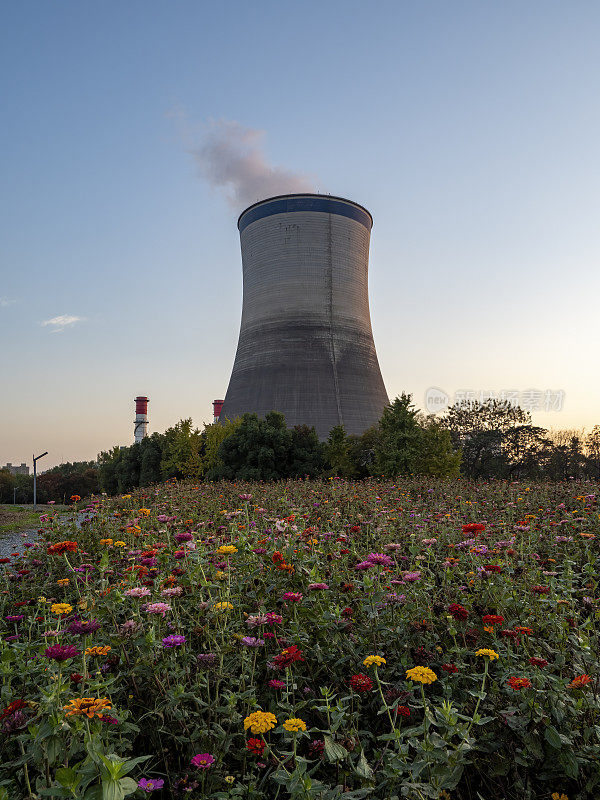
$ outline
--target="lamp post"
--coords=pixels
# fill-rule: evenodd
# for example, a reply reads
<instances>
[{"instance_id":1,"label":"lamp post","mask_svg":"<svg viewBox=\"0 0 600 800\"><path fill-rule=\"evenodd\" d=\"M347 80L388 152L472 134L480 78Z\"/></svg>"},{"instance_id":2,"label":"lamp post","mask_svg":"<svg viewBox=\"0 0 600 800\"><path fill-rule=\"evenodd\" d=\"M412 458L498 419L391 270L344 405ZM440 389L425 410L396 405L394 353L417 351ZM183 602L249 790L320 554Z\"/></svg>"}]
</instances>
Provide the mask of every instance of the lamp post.
<instances>
[{"instance_id":1,"label":"lamp post","mask_svg":"<svg viewBox=\"0 0 600 800\"><path fill-rule=\"evenodd\" d=\"M33 510L37 511L36 482L37 471L36 473L37 460L38 460L48 454L48 450L37 457L33 456L33 469L34 473L33 494Z\"/></svg>"}]
</instances>

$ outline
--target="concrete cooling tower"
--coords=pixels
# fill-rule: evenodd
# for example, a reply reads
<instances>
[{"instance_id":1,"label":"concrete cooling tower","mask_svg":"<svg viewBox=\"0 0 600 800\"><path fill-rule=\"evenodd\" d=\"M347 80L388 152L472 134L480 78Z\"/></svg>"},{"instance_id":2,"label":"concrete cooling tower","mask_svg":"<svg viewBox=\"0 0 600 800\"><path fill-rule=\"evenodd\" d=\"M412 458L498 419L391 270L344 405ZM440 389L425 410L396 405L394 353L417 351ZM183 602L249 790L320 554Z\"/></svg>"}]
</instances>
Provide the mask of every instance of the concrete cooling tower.
<instances>
[{"instance_id":1,"label":"concrete cooling tower","mask_svg":"<svg viewBox=\"0 0 600 800\"><path fill-rule=\"evenodd\" d=\"M368 294L368 261L372 217L366 209L351 201L327 195L295 194L270 198L250 206L239 216L243 274L243 301L241 327L235 361L220 417L232 419L248 411L262 416L272 410L283 412L288 427L300 424L312 425L323 440L334 426L344 424L348 434L359 434L379 420L388 399L378 363L371 327Z\"/></svg>"}]
</instances>

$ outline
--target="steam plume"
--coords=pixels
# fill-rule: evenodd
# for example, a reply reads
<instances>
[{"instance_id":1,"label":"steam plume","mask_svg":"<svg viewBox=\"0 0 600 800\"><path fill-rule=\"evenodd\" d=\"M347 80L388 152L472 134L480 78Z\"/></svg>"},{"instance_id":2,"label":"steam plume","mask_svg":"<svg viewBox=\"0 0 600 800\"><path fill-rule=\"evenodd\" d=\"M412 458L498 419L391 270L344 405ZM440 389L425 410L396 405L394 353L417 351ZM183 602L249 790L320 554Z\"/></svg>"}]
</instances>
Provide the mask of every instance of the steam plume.
<instances>
[{"instance_id":1,"label":"steam plume","mask_svg":"<svg viewBox=\"0 0 600 800\"><path fill-rule=\"evenodd\" d=\"M280 194L313 191L313 185L308 176L270 165L267 160L263 151L264 131L245 127L236 122L220 120L211 123L200 147L192 152L200 168L201 173L211 186L225 190L228 201L232 206L239 210L261 199Z\"/></svg>"}]
</instances>

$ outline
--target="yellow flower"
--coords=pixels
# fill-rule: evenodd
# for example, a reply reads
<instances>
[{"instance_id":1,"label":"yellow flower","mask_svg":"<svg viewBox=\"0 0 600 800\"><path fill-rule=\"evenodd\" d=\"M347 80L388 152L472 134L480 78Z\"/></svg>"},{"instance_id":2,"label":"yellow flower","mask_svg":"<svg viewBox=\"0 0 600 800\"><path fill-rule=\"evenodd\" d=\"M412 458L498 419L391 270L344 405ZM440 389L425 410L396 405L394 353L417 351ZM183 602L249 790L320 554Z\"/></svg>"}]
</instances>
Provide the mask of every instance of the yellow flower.
<instances>
[{"instance_id":1,"label":"yellow flower","mask_svg":"<svg viewBox=\"0 0 600 800\"><path fill-rule=\"evenodd\" d=\"M307 727L304 721L298 718L290 718L283 723L283 727L286 731L291 732L306 731Z\"/></svg>"},{"instance_id":2,"label":"yellow flower","mask_svg":"<svg viewBox=\"0 0 600 800\"><path fill-rule=\"evenodd\" d=\"M235 778L233 775L229 775L224 777L225 782L229 784L233 784L235 780Z\"/></svg>"},{"instance_id":3,"label":"yellow flower","mask_svg":"<svg viewBox=\"0 0 600 800\"><path fill-rule=\"evenodd\" d=\"M122 495L122 499L129 499L131 498L131 494L124 494L126 495Z\"/></svg>"},{"instance_id":4,"label":"yellow flower","mask_svg":"<svg viewBox=\"0 0 600 800\"><path fill-rule=\"evenodd\" d=\"M263 734L274 728L277 723L275 715L269 712L258 711L254 712L244 719L244 730L250 729L252 733L259 734Z\"/></svg>"},{"instance_id":5,"label":"yellow flower","mask_svg":"<svg viewBox=\"0 0 600 800\"><path fill-rule=\"evenodd\" d=\"M57 579L57 585L64 586L68 585L70 581L70 579L68 578Z\"/></svg>"},{"instance_id":6,"label":"yellow flower","mask_svg":"<svg viewBox=\"0 0 600 800\"><path fill-rule=\"evenodd\" d=\"M430 684L437 680L437 676L429 667L417 666L406 671L406 677L412 681L424 684Z\"/></svg>"},{"instance_id":7,"label":"yellow flower","mask_svg":"<svg viewBox=\"0 0 600 800\"><path fill-rule=\"evenodd\" d=\"M233 545L223 545L218 548L217 553L219 555L232 555L238 551L237 547Z\"/></svg>"},{"instance_id":8,"label":"yellow flower","mask_svg":"<svg viewBox=\"0 0 600 800\"><path fill-rule=\"evenodd\" d=\"M151 510L146 508L140 508L138 511L139 514L143 516L150 516L151 512Z\"/></svg>"},{"instance_id":9,"label":"yellow flower","mask_svg":"<svg viewBox=\"0 0 600 800\"><path fill-rule=\"evenodd\" d=\"M60 615L67 614L71 612L73 608L70 604L66 603L55 603L51 605L51 612Z\"/></svg>"},{"instance_id":10,"label":"yellow flower","mask_svg":"<svg viewBox=\"0 0 600 800\"><path fill-rule=\"evenodd\" d=\"M103 538L105 539L100 539L99 542L100 545L106 545L108 546L113 544L113 539L109 538Z\"/></svg>"},{"instance_id":11,"label":"yellow flower","mask_svg":"<svg viewBox=\"0 0 600 800\"><path fill-rule=\"evenodd\" d=\"M226 577L226 573L222 571L218 570L220 571L217 571L215 576L216 580L224 580Z\"/></svg>"},{"instance_id":12,"label":"yellow flower","mask_svg":"<svg viewBox=\"0 0 600 800\"><path fill-rule=\"evenodd\" d=\"M126 543L122 541L118 541L114 542L114 544L115 547L125 547L126 545Z\"/></svg>"},{"instance_id":13,"label":"yellow flower","mask_svg":"<svg viewBox=\"0 0 600 800\"><path fill-rule=\"evenodd\" d=\"M482 648L477 651L475 655L483 657L488 657L492 661L499 658L498 653L491 649L487 648Z\"/></svg>"},{"instance_id":14,"label":"yellow flower","mask_svg":"<svg viewBox=\"0 0 600 800\"><path fill-rule=\"evenodd\" d=\"M567 795L563 793L553 792L551 796L552 800L568 800L568 796Z\"/></svg>"},{"instance_id":15,"label":"yellow flower","mask_svg":"<svg viewBox=\"0 0 600 800\"><path fill-rule=\"evenodd\" d=\"M38 602L41 603L47 603L48 601L46 597L45 596L42 596L38 597Z\"/></svg>"},{"instance_id":16,"label":"yellow flower","mask_svg":"<svg viewBox=\"0 0 600 800\"><path fill-rule=\"evenodd\" d=\"M213 608L218 611L228 611L233 609L234 608L233 604L232 604L228 602L219 602L215 604L214 603Z\"/></svg>"},{"instance_id":17,"label":"yellow flower","mask_svg":"<svg viewBox=\"0 0 600 800\"><path fill-rule=\"evenodd\" d=\"M386 660L382 657L375 655L368 655L363 662L363 666L369 667L373 665L377 666L386 664Z\"/></svg>"}]
</instances>

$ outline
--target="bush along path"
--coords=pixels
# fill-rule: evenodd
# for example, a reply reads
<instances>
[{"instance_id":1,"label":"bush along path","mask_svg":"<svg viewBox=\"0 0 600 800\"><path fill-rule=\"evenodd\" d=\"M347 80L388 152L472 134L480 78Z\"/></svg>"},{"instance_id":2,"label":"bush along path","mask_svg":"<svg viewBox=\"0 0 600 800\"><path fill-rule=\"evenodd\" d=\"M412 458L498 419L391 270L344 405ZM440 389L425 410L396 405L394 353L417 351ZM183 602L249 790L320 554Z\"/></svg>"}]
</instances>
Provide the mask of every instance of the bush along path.
<instances>
[{"instance_id":1,"label":"bush along path","mask_svg":"<svg viewBox=\"0 0 600 800\"><path fill-rule=\"evenodd\" d=\"M458 480L414 479L354 482L335 479L264 484L173 482L116 498L75 504L70 515L42 514L38 538L17 555L4 555L1 595L0 800L50 797L107 800L129 797L378 799L409 798L538 798L580 800L600 796L599 732L598 551L600 515L596 484L479 484Z\"/></svg>"}]
</instances>

